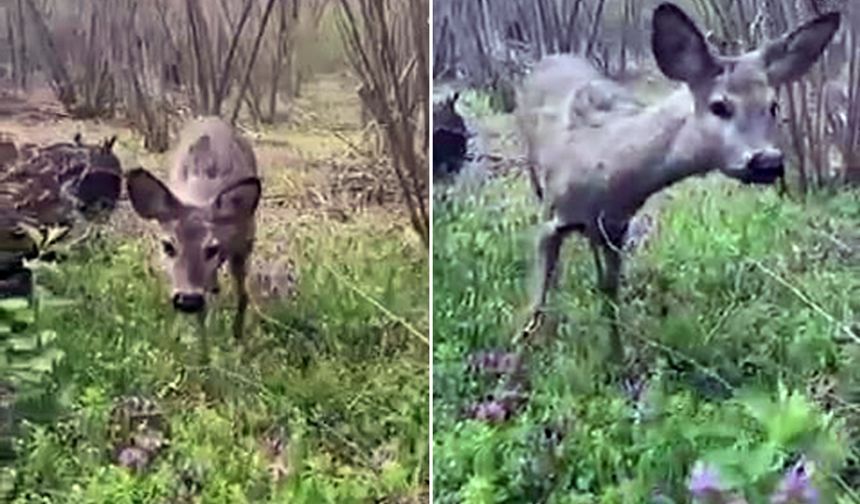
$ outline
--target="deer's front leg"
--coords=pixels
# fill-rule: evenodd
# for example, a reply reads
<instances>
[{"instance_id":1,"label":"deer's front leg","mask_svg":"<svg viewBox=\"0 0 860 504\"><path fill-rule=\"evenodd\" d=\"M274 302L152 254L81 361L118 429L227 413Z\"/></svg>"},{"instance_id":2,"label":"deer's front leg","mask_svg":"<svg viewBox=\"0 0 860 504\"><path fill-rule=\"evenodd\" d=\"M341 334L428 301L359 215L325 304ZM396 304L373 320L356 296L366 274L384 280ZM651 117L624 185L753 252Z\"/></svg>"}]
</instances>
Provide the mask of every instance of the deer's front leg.
<instances>
[{"instance_id":1,"label":"deer's front leg","mask_svg":"<svg viewBox=\"0 0 860 504\"><path fill-rule=\"evenodd\" d=\"M196 318L196 323L197 325L201 348L201 362L203 366L208 365L210 356L210 352L209 341L206 322L207 311L204 309L197 313Z\"/></svg>"},{"instance_id":2,"label":"deer's front leg","mask_svg":"<svg viewBox=\"0 0 860 504\"><path fill-rule=\"evenodd\" d=\"M537 256L539 281L537 293L534 300L533 307L534 312L542 310L546 303L550 287L552 286L556 273L561 246L566 235L559 226L557 220L553 220L545 224L538 239Z\"/></svg>"},{"instance_id":3,"label":"deer's front leg","mask_svg":"<svg viewBox=\"0 0 860 504\"><path fill-rule=\"evenodd\" d=\"M603 240L601 246L605 262L605 268L600 283L600 289L604 296L604 315L610 320L611 336L611 350L614 355L623 355L623 349L620 338L618 304L620 281L623 263L622 248L628 224L627 222L617 224L601 221L599 223Z\"/></svg>"},{"instance_id":4,"label":"deer's front leg","mask_svg":"<svg viewBox=\"0 0 860 504\"><path fill-rule=\"evenodd\" d=\"M539 329L543 316L543 312L547 299L549 290L554 283L554 280L557 276L557 267L561 245L568 232L560 225L556 218L545 224L539 235L537 249L537 263L538 285L532 306L530 319L520 335L519 339L527 339Z\"/></svg>"},{"instance_id":5,"label":"deer's front leg","mask_svg":"<svg viewBox=\"0 0 860 504\"><path fill-rule=\"evenodd\" d=\"M606 268L600 284L600 289L604 296L604 316L609 319L611 332L610 339L611 351L613 355L622 355L623 349L620 338L619 318L618 307L618 299L622 262L622 257L619 249L609 246L604 246L604 255L606 262Z\"/></svg>"},{"instance_id":6,"label":"deer's front leg","mask_svg":"<svg viewBox=\"0 0 860 504\"><path fill-rule=\"evenodd\" d=\"M596 281L599 289L602 289L602 284L604 281L604 271L601 253L601 248L602 246L599 240L591 237L589 239L589 244L592 251L594 263L595 263L596 277Z\"/></svg>"},{"instance_id":7,"label":"deer's front leg","mask_svg":"<svg viewBox=\"0 0 860 504\"><path fill-rule=\"evenodd\" d=\"M242 340L244 329L244 319L248 301L248 295L246 281L248 255L238 255L231 258L229 264L231 276L233 277L235 290L237 298L237 308L233 326L233 332L235 339Z\"/></svg>"},{"instance_id":8,"label":"deer's front leg","mask_svg":"<svg viewBox=\"0 0 860 504\"><path fill-rule=\"evenodd\" d=\"M543 192L537 172L537 168L535 167L534 163L530 162L528 166L528 171L531 184L534 192L539 201L543 201L544 196Z\"/></svg>"}]
</instances>

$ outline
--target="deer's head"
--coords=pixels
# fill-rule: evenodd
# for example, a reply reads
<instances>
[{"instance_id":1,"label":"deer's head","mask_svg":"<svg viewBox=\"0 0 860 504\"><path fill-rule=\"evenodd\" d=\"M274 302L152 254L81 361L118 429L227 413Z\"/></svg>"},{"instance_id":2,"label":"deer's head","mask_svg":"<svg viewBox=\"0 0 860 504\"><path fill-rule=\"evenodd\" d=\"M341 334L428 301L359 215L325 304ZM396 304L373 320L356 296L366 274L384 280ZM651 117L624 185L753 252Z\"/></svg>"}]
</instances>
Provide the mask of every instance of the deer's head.
<instances>
[{"instance_id":1,"label":"deer's head","mask_svg":"<svg viewBox=\"0 0 860 504\"><path fill-rule=\"evenodd\" d=\"M225 188L205 206L195 206L182 203L167 186L146 170L138 168L129 172L127 178L128 191L134 209L142 218L157 221L161 229L161 243L166 271L172 285L171 299L175 309L188 313L200 312L205 308L206 295L217 291L217 271L229 257L232 244L237 242L237 236L245 231L259 203L261 192L261 181L256 177L247 177Z\"/></svg>"},{"instance_id":2,"label":"deer's head","mask_svg":"<svg viewBox=\"0 0 860 504\"><path fill-rule=\"evenodd\" d=\"M679 7L666 3L655 9L653 20L652 49L661 72L671 79L685 82L694 97L696 142L708 146L708 160L727 175L748 183L772 183L784 174L784 154L779 145L779 110L777 87L801 78L820 57L840 26L839 13L826 14L806 23L795 30L753 51L732 57L713 54L710 45L691 19Z\"/></svg>"}]
</instances>

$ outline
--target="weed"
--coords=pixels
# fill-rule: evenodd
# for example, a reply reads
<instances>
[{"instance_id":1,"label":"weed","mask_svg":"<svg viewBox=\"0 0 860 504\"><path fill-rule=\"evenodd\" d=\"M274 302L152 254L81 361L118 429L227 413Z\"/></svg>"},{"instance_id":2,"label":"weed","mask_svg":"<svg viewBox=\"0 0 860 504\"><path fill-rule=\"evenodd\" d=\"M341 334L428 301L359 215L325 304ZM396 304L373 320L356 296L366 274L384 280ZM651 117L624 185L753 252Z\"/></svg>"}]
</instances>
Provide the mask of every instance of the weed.
<instances>
[{"instance_id":1,"label":"weed","mask_svg":"<svg viewBox=\"0 0 860 504\"><path fill-rule=\"evenodd\" d=\"M689 481L697 460L717 469L724 484L753 502L763 502L778 489L782 477L802 457L816 467L812 480L823 502L860 502L855 489L860 483L856 469L860 390L856 329L852 327L858 307L860 250L855 229L860 210L857 194L848 192L831 199L814 198L805 204L780 199L774 192L747 188L714 177L686 182L670 190L663 199L657 234L629 262L620 306L624 340L639 358L622 379L606 381L609 324L603 319L589 250L583 240L571 240L563 252L563 279L549 310L556 322L544 342L525 355L530 385L527 405L502 422L476 419L467 408L494 391L494 385L470 374L470 356L493 349L509 349L514 333L526 320L539 209L522 177L507 176L491 179L480 189L434 202L434 493L436 502L604 502L690 502Z\"/></svg>"},{"instance_id":2,"label":"weed","mask_svg":"<svg viewBox=\"0 0 860 504\"><path fill-rule=\"evenodd\" d=\"M260 307L249 326L247 347L238 349L228 332L232 292L227 290L211 319L212 364L200 368L194 322L174 313L168 306L164 283L147 268L147 249L141 240L108 238L69 253L68 259L58 267L40 274L44 289L75 303L43 310L32 323L37 335L53 330L55 344L65 357L53 369L48 384L65 387L68 406L47 422L27 423L14 466L13 502L213 502L364 502L377 499L413 499L426 490L428 478L427 344L414 334L427 334L426 261L419 246L411 246L397 233L336 232L321 225L297 231L292 247L308 255L296 260L301 269L295 298ZM124 461L142 470L129 470L114 463L109 432L114 432L112 408L120 397L149 396L165 419L165 445L153 459L135 460L138 449L123 450Z\"/></svg>"}]
</instances>

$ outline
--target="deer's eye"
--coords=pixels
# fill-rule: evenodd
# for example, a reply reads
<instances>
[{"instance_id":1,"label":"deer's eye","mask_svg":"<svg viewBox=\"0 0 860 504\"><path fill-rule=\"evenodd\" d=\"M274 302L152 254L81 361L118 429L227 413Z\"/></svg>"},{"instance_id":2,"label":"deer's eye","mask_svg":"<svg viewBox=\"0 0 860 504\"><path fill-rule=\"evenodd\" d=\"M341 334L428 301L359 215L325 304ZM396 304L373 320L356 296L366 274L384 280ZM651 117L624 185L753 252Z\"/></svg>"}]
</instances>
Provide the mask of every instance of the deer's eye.
<instances>
[{"instance_id":1,"label":"deer's eye","mask_svg":"<svg viewBox=\"0 0 860 504\"><path fill-rule=\"evenodd\" d=\"M208 261L214 259L217 255L219 251L218 247L213 245L214 246L208 246L204 248L204 258Z\"/></svg>"},{"instance_id":2,"label":"deer's eye","mask_svg":"<svg viewBox=\"0 0 860 504\"><path fill-rule=\"evenodd\" d=\"M709 107L710 111L715 115L720 118L726 120L733 118L734 111L730 103L725 100L718 100L711 103Z\"/></svg>"},{"instance_id":3,"label":"deer's eye","mask_svg":"<svg viewBox=\"0 0 860 504\"><path fill-rule=\"evenodd\" d=\"M176 250L174 246L171 242L165 240L165 241L162 242L162 247L164 252L167 256L172 258L176 256Z\"/></svg>"},{"instance_id":4,"label":"deer's eye","mask_svg":"<svg viewBox=\"0 0 860 504\"><path fill-rule=\"evenodd\" d=\"M770 109L770 113L773 118L777 117L779 113L779 104L776 100L771 103Z\"/></svg>"}]
</instances>

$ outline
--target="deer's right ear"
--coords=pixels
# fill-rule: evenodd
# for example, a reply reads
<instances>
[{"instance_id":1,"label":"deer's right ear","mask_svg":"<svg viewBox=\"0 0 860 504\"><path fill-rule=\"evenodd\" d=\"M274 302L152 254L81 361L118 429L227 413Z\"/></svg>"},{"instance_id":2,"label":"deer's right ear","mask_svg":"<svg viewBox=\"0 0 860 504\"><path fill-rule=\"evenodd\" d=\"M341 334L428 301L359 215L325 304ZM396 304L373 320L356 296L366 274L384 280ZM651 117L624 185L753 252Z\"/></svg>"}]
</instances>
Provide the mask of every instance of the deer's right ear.
<instances>
[{"instance_id":1,"label":"deer's right ear","mask_svg":"<svg viewBox=\"0 0 860 504\"><path fill-rule=\"evenodd\" d=\"M686 82L694 85L719 74L723 70L710 50L704 36L691 19L678 7L669 3L663 3L655 10L652 21L652 50L659 68L664 75L671 79Z\"/></svg>"},{"instance_id":2,"label":"deer's right ear","mask_svg":"<svg viewBox=\"0 0 860 504\"><path fill-rule=\"evenodd\" d=\"M141 168L137 168L128 172L126 177L128 194L135 212L145 219L152 219L162 222L170 221L176 218L182 205L165 185L149 172Z\"/></svg>"}]
</instances>

